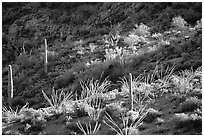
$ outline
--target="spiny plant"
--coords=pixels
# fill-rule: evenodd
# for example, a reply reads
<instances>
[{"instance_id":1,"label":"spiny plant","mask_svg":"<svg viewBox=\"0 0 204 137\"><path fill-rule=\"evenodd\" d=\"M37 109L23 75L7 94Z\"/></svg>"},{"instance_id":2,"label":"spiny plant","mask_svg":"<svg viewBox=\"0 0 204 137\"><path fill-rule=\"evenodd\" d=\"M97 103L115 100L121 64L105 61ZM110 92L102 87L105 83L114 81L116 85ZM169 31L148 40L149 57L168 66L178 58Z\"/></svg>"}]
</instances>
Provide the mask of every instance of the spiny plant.
<instances>
[{"instance_id":1,"label":"spiny plant","mask_svg":"<svg viewBox=\"0 0 204 137\"><path fill-rule=\"evenodd\" d=\"M156 65L155 70L154 68L153 73L149 73L145 78L145 82L150 84L156 81L156 82L160 82L161 85L164 84L170 80L170 78L174 71L175 67L176 66L169 67L171 66L167 66L167 68L163 68L165 67L162 65Z\"/></svg>"},{"instance_id":2,"label":"spiny plant","mask_svg":"<svg viewBox=\"0 0 204 137\"><path fill-rule=\"evenodd\" d=\"M88 114L91 119L95 121L97 121L100 117L102 110L103 110L102 105L102 97L99 97L97 94L95 97L91 98L88 99L88 103L90 107L89 106Z\"/></svg>"},{"instance_id":3,"label":"spiny plant","mask_svg":"<svg viewBox=\"0 0 204 137\"><path fill-rule=\"evenodd\" d=\"M83 127L80 121L78 121L77 126L83 133L85 135L96 135L96 134L99 130L101 126L101 124L97 122L95 124L93 128L92 127L90 121L89 121L88 125L86 122L85 124L85 128Z\"/></svg>"},{"instance_id":4,"label":"spiny plant","mask_svg":"<svg viewBox=\"0 0 204 137\"><path fill-rule=\"evenodd\" d=\"M189 92L192 88L192 86L191 82L195 75L197 71L194 73L193 70L183 70L185 71L180 71L177 76L177 74L172 75L172 79L174 84L178 89L180 93L185 94Z\"/></svg>"},{"instance_id":5,"label":"spiny plant","mask_svg":"<svg viewBox=\"0 0 204 137\"><path fill-rule=\"evenodd\" d=\"M89 105L88 108L88 114L92 120L98 120L102 111L103 93L106 93L111 84L110 81L109 81L106 79L102 82L100 84L99 80L94 81L93 79L86 83L82 81L81 80L82 92L80 98L83 102Z\"/></svg>"},{"instance_id":6,"label":"spiny plant","mask_svg":"<svg viewBox=\"0 0 204 137\"><path fill-rule=\"evenodd\" d=\"M96 80L94 81L93 79L91 80L86 81L88 82L80 81L81 88L82 86L82 91L80 97L80 99L87 99L93 95L104 93L106 93L107 92L109 87L111 86L111 82L106 79L102 82L99 81L101 80Z\"/></svg>"},{"instance_id":7,"label":"spiny plant","mask_svg":"<svg viewBox=\"0 0 204 137\"><path fill-rule=\"evenodd\" d=\"M19 114L27 107L28 107L29 104L27 102L19 111L18 106L16 110L14 110L10 107L8 108L5 106L3 106L2 111L2 115L3 113L2 117L3 119L7 119L7 122L11 123L11 122L19 120L23 119L21 118L23 117Z\"/></svg>"},{"instance_id":8,"label":"spiny plant","mask_svg":"<svg viewBox=\"0 0 204 137\"><path fill-rule=\"evenodd\" d=\"M144 83L145 81L146 85L149 85L149 88L150 86L153 92L151 92L155 95L154 96L155 99L162 96L164 94L164 90L161 90L168 87L169 86L169 82L174 71L175 67L174 65L170 67L171 66L167 66L167 68L163 68L165 67L161 65L156 65L156 66L152 73L150 73L146 76L144 78Z\"/></svg>"},{"instance_id":9,"label":"spiny plant","mask_svg":"<svg viewBox=\"0 0 204 137\"><path fill-rule=\"evenodd\" d=\"M104 39L103 39L105 46L109 48L113 48L117 46L119 41L121 37L118 32L114 33L116 34L104 35Z\"/></svg>"},{"instance_id":10,"label":"spiny plant","mask_svg":"<svg viewBox=\"0 0 204 137\"><path fill-rule=\"evenodd\" d=\"M134 101L137 105L141 106L144 102L145 100L149 98L150 97L148 97L150 93L148 89L147 88L148 84L147 83L143 83L141 80L144 78L140 76L142 75L140 75L134 79L130 78L133 76L130 75L130 77L129 81L125 78L121 78L121 82L120 80L119 83L122 83L122 91L125 96L128 92L129 94L129 98L131 102L130 103L130 109L133 109L133 103Z\"/></svg>"},{"instance_id":11,"label":"spiny plant","mask_svg":"<svg viewBox=\"0 0 204 137\"><path fill-rule=\"evenodd\" d=\"M195 72L195 75L202 76L202 66L201 66L197 68Z\"/></svg>"},{"instance_id":12,"label":"spiny plant","mask_svg":"<svg viewBox=\"0 0 204 137\"><path fill-rule=\"evenodd\" d=\"M130 82L130 80L128 81L126 77L120 78L122 80L118 81L118 82L122 84L122 92L125 94L129 93L129 86L130 84L128 83L133 83L131 84L132 86L132 90L135 91L137 86L138 86L139 82L143 79L142 78L140 74L139 76L133 79L132 78Z\"/></svg>"},{"instance_id":13,"label":"spiny plant","mask_svg":"<svg viewBox=\"0 0 204 137\"><path fill-rule=\"evenodd\" d=\"M107 112L105 112L106 114L105 118L107 119L102 121L119 135L134 135L138 133L138 128L147 114L148 112L142 114L139 118L140 119L136 118L133 122L130 118L131 117L125 117L125 113L121 113L121 117L120 117L122 121L122 127L119 126L119 124L117 124Z\"/></svg>"},{"instance_id":14,"label":"spiny plant","mask_svg":"<svg viewBox=\"0 0 204 137\"><path fill-rule=\"evenodd\" d=\"M48 97L46 93L42 90L42 92L44 97L51 106L51 107L55 109L57 113L60 113L61 110L60 110L63 106L65 102L66 104L66 101L71 100L73 95L72 92L67 93L67 95L62 89L61 91L58 95L58 90L55 92L54 86L52 89L52 93L51 98Z\"/></svg>"}]
</instances>

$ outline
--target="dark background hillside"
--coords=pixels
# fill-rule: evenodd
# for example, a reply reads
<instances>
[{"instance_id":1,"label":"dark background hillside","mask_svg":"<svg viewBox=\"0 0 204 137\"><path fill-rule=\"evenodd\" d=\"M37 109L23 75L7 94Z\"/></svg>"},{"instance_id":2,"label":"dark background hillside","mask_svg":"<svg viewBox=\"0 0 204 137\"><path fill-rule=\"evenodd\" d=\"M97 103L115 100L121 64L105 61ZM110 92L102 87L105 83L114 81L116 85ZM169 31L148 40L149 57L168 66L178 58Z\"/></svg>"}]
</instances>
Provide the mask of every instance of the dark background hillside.
<instances>
[{"instance_id":1,"label":"dark background hillside","mask_svg":"<svg viewBox=\"0 0 204 137\"><path fill-rule=\"evenodd\" d=\"M152 68L151 63L156 61L167 62L175 58L182 57L182 61L177 63L177 69L196 68L202 65L202 46L201 31L194 34L192 38L186 41L179 42L175 45L161 49L161 54L153 54L137 58L133 64L128 65L125 72L117 62L107 66L91 68L93 69L84 71L83 62L94 57L100 57L102 53L87 56L82 58L77 56L73 49L76 41L83 40L83 47L90 43L94 43L101 39L104 35L113 34L120 30L120 35L126 35L137 24L143 23L152 29L149 31L152 33L160 32L161 33L170 29L172 18L178 16L182 16L188 24L194 26L198 20L202 19L202 3L191 2L187 3L135 3L89 3L91 2L83 3L48 3L44 2L40 3L29 3L3 2L2 5L2 63L2 92L4 99L3 105L7 105L7 67L10 63L13 67L14 87L14 102L15 106L22 106L28 101L32 107L38 108L46 105L41 92L42 89L48 92L53 86L57 89L63 89L67 90L80 91L79 82L80 79L86 80L91 78L98 79L103 71L105 76L109 77L112 82L116 82L118 77L125 76L128 72L132 72L136 76L145 69L150 71ZM47 39L48 43L50 49L58 53L57 57L50 58L49 67L49 74L45 75L43 71L43 61L40 54L43 50L44 39ZM21 54L23 51L23 44L25 48L26 55ZM84 73L74 74L75 71L79 72L83 70ZM70 54L75 58L69 58Z\"/></svg>"}]
</instances>

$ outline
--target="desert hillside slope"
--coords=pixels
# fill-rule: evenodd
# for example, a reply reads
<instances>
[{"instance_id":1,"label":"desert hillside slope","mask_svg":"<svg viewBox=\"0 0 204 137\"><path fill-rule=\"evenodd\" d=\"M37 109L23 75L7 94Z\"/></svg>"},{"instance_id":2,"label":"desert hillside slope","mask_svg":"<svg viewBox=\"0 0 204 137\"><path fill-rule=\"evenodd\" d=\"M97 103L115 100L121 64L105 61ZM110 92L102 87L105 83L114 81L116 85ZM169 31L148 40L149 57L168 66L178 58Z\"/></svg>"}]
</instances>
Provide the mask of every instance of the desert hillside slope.
<instances>
[{"instance_id":1,"label":"desert hillside slope","mask_svg":"<svg viewBox=\"0 0 204 137\"><path fill-rule=\"evenodd\" d=\"M202 134L202 35L202 3L197 2L181 3L119 3L115 2L75 3L8 3L2 2L2 98L3 134L41 134L70 135L93 134L101 135L118 134L126 135L140 134L144 135L165 134L171 135L178 134ZM12 104L9 108L9 96L13 92ZM13 91L7 86L13 82ZM9 65L11 65L12 76L9 75ZM45 52L45 45L48 46ZM47 57L47 63L44 62Z\"/></svg>"}]
</instances>

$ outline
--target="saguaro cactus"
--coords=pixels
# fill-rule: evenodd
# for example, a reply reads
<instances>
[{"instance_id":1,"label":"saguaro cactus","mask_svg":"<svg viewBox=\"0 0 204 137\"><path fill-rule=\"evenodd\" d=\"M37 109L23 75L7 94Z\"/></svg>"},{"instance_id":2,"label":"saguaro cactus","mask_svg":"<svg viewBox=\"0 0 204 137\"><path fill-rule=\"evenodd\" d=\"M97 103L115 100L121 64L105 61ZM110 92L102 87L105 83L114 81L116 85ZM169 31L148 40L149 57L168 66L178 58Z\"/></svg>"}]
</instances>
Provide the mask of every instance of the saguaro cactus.
<instances>
[{"instance_id":1,"label":"saguaro cactus","mask_svg":"<svg viewBox=\"0 0 204 137\"><path fill-rule=\"evenodd\" d=\"M44 64L45 70L45 74L47 74L47 62L48 64L47 55L47 40L45 38L45 56L44 61L45 59Z\"/></svg>"},{"instance_id":2,"label":"saguaro cactus","mask_svg":"<svg viewBox=\"0 0 204 137\"><path fill-rule=\"evenodd\" d=\"M25 40L23 43L23 48L22 46L23 50L23 53L26 54L25 45Z\"/></svg>"},{"instance_id":3,"label":"saguaro cactus","mask_svg":"<svg viewBox=\"0 0 204 137\"><path fill-rule=\"evenodd\" d=\"M13 92L13 82L12 71L12 67L13 66L9 65L8 72L8 101L10 108L12 106Z\"/></svg>"},{"instance_id":4,"label":"saguaro cactus","mask_svg":"<svg viewBox=\"0 0 204 137\"><path fill-rule=\"evenodd\" d=\"M132 84L132 75L133 74L129 73L129 98L130 110L133 110L133 97Z\"/></svg>"}]
</instances>

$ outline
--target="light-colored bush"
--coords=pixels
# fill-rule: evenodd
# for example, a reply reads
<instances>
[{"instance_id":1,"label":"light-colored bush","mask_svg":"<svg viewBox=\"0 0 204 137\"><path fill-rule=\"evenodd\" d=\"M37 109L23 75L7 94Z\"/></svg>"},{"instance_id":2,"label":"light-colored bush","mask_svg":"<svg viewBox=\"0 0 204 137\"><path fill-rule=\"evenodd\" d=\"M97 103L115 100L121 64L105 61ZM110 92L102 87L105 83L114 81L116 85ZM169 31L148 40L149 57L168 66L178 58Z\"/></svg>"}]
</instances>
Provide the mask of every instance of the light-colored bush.
<instances>
[{"instance_id":1,"label":"light-colored bush","mask_svg":"<svg viewBox=\"0 0 204 137\"><path fill-rule=\"evenodd\" d=\"M178 29L180 30L181 28L181 30L187 28L185 27L189 24L180 16L176 17L175 16L172 20L172 25Z\"/></svg>"},{"instance_id":2,"label":"light-colored bush","mask_svg":"<svg viewBox=\"0 0 204 137\"><path fill-rule=\"evenodd\" d=\"M135 24L135 29L134 27L133 32L135 35L142 36L149 35L150 33L150 27L149 27L142 23L139 24L141 25Z\"/></svg>"}]
</instances>

